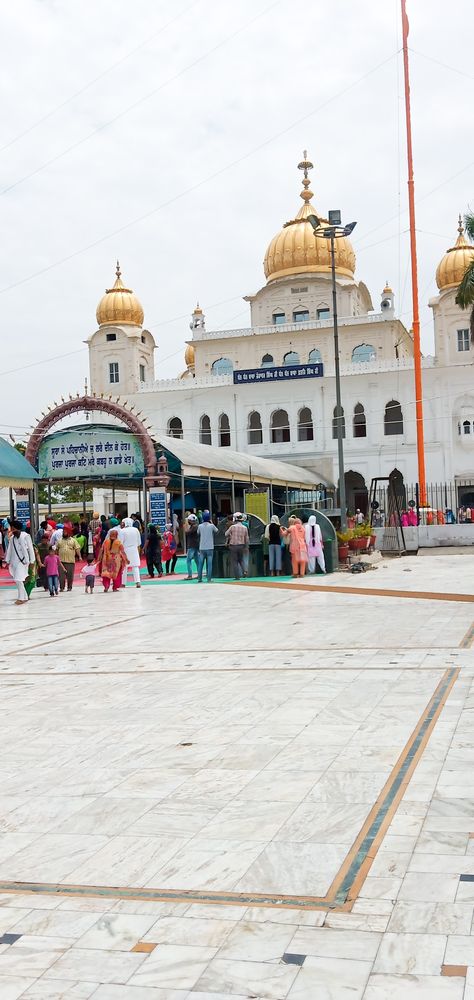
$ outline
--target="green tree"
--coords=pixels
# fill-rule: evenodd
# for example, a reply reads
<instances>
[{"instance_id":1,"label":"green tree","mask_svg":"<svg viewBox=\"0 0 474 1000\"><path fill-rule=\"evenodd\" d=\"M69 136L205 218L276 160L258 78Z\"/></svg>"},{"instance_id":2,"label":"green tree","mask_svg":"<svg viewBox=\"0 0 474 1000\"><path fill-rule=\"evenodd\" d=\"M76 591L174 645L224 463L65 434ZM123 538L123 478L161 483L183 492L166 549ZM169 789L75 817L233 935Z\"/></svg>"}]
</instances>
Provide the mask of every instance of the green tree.
<instances>
[{"instance_id":1,"label":"green tree","mask_svg":"<svg viewBox=\"0 0 474 1000\"><path fill-rule=\"evenodd\" d=\"M456 303L464 309L470 308L470 323L471 341L474 345L474 253L467 267L457 292L456 299ZM472 243L474 240L474 212L469 211L464 217L464 224L466 233Z\"/></svg>"}]
</instances>

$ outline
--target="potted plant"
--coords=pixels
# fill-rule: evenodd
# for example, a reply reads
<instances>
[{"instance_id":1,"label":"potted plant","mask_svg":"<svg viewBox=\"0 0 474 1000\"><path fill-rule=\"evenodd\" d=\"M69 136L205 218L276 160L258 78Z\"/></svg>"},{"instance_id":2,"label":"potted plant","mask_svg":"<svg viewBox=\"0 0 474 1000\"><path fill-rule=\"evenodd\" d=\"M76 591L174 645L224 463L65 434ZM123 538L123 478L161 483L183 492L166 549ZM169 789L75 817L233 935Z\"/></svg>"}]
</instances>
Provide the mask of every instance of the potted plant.
<instances>
[{"instance_id":1,"label":"potted plant","mask_svg":"<svg viewBox=\"0 0 474 1000\"><path fill-rule=\"evenodd\" d=\"M337 532L338 546L338 554L339 562L344 562L348 559L349 553L349 541L352 536L352 532L353 531L349 530L345 532Z\"/></svg>"},{"instance_id":2,"label":"potted plant","mask_svg":"<svg viewBox=\"0 0 474 1000\"><path fill-rule=\"evenodd\" d=\"M366 523L359 525L354 529L353 548L358 551L364 551L368 548L371 531L370 525Z\"/></svg>"}]
</instances>

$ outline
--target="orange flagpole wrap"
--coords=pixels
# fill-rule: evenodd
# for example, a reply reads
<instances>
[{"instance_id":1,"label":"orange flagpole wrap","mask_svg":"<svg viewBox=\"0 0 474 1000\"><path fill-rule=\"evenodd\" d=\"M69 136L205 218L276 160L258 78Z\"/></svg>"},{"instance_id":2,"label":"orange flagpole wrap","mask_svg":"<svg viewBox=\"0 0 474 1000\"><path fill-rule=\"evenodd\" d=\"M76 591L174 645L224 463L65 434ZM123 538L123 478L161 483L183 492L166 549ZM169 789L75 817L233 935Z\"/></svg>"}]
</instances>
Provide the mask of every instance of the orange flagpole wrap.
<instances>
[{"instance_id":1,"label":"orange flagpole wrap","mask_svg":"<svg viewBox=\"0 0 474 1000\"><path fill-rule=\"evenodd\" d=\"M420 331L416 240L413 159L411 124L410 92L408 50L408 38L409 26L406 10L406 0L401 0L402 18L403 52L407 143L408 175L408 187L412 290L414 358L416 418L418 469L418 478L420 494L420 505L427 505L424 443L423 408Z\"/></svg>"}]
</instances>

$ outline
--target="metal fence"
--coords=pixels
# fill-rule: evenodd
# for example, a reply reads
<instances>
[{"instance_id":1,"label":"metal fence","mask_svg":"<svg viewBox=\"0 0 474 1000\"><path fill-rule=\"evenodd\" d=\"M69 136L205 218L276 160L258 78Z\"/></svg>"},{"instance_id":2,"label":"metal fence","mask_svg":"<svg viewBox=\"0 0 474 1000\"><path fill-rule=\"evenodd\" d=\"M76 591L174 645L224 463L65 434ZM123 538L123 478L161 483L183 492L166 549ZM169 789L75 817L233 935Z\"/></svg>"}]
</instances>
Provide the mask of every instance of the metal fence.
<instances>
[{"instance_id":1,"label":"metal fence","mask_svg":"<svg viewBox=\"0 0 474 1000\"><path fill-rule=\"evenodd\" d=\"M399 510L406 511L412 508L417 510L419 523L425 524L432 523L461 523L466 520L465 508L472 508L472 518L474 522L474 477L470 479L430 483L426 485L426 503L421 504L421 495L418 483L407 484L400 480L395 482L392 487L385 485L375 490L374 497L385 517L387 523L392 515L393 521L394 507L393 497L396 492Z\"/></svg>"}]
</instances>

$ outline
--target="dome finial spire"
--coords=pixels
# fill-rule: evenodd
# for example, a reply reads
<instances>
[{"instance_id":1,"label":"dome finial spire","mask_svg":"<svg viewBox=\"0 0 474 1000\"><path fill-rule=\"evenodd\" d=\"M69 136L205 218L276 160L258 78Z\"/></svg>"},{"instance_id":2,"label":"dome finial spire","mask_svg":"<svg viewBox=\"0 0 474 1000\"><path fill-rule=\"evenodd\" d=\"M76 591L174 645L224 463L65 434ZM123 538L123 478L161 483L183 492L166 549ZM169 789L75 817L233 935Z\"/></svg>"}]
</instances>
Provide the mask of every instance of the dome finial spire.
<instances>
[{"instance_id":1,"label":"dome finial spire","mask_svg":"<svg viewBox=\"0 0 474 1000\"><path fill-rule=\"evenodd\" d=\"M300 194L300 196L306 203L310 201L313 196L313 192L309 190L310 182L308 175L309 170L313 169L314 165L308 158L308 154L307 150L303 150L303 160L298 165L298 169L303 171L304 176L303 183L303 190Z\"/></svg>"},{"instance_id":2,"label":"dome finial spire","mask_svg":"<svg viewBox=\"0 0 474 1000\"><path fill-rule=\"evenodd\" d=\"M464 229L461 212L460 214L459 212L458 221L458 230L459 236L463 236L464 234Z\"/></svg>"},{"instance_id":3,"label":"dome finial spire","mask_svg":"<svg viewBox=\"0 0 474 1000\"><path fill-rule=\"evenodd\" d=\"M119 260L117 258L116 265L116 276L117 278L121 278L121 272Z\"/></svg>"}]
</instances>

